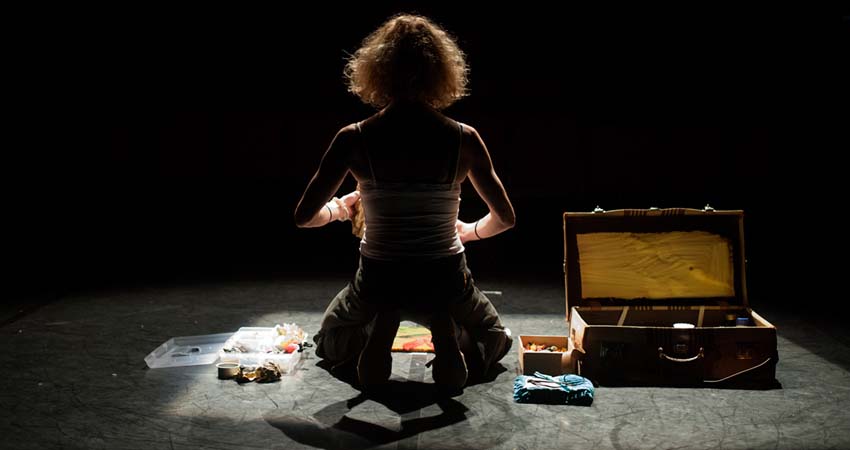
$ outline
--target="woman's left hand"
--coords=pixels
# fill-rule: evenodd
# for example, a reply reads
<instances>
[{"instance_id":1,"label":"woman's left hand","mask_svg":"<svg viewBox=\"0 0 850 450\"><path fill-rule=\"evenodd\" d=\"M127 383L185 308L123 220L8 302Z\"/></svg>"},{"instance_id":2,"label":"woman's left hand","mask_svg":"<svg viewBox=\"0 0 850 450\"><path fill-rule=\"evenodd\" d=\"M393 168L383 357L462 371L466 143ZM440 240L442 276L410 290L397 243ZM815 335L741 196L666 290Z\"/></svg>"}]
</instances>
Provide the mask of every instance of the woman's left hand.
<instances>
[{"instance_id":1,"label":"woman's left hand","mask_svg":"<svg viewBox=\"0 0 850 450\"><path fill-rule=\"evenodd\" d=\"M357 214L357 210L359 205L358 202L360 198L360 192L356 190L340 198L345 208L345 220L349 220Z\"/></svg>"}]
</instances>

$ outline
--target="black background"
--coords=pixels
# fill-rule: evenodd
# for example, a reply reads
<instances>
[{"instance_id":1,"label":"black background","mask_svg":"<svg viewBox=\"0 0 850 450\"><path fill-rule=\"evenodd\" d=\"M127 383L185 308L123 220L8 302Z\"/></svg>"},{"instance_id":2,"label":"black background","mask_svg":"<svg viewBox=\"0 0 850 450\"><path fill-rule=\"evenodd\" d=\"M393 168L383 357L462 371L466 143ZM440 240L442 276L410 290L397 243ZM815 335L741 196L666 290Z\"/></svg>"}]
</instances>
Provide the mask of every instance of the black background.
<instances>
[{"instance_id":1,"label":"black background","mask_svg":"<svg viewBox=\"0 0 850 450\"><path fill-rule=\"evenodd\" d=\"M31 14L13 45L21 81L11 89L24 100L13 124L24 139L8 146L5 258L11 291L18 298L58 295L102 286L238 277L354 271L358 246L345 223L304 231L293 226L294 207L337 129L373 113L345 90L342 75L345 58L368 33L395 12L419 12L431 17L455 35L471 66L471 96L448 108L446 114L478 128L517 211L517 226L505 235L468 246L470 267L479 274L518 273L551 281L562 279L562 211L660 207L744 209L752 303L799 302L798 296L819 288L832 273L818 250L834 251L842 243L823 228L836 222L832 199L843 186L837 154L847 149L841 138L847 106L838 101L847 57L847 18L841 14L809 15L793 11L721 9L607 10L554 9L546 2L467 7L429 2L402 2L388 6L319 5L308 9L211 7L49 11ZM487 211L468 183L464 187L461 218L472 222ZM341 192L354 188L350 177Z\"/></svg>"}]
</instances>

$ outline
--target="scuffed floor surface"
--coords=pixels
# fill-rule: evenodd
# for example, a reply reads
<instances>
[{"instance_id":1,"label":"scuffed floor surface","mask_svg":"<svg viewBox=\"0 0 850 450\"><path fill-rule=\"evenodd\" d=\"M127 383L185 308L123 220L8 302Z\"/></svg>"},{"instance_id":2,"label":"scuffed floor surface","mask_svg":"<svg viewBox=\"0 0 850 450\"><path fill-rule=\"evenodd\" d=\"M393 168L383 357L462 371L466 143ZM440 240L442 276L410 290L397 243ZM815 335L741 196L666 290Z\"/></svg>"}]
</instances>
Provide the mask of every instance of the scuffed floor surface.
<instances>
[{"instance_id":1,"label":"scuffed floor surface","mask_svg":"<svg viewBox=\"0 0 850 450\"><path fill-rule=\"evenodd\" d=\"M405 354L394 356L392 391L386 395L368 397L316 365L318 361L309 349L295 372L277 383L261 384L217 380L214 365L148 370L142 358L170 337L229 332L244 326L272 326L276 323L295 322L314 335L326 303L346 282L344 276L126 289L79 294L55 301L1 328L3 373L0 379L0 448L33 448L152 449L207 448L224 450L289 448L396 449L555 449L768 448L773 449L850 448L850 338L842 327L800 318L784 310L755 307L779 328L779 362L776 375L783 388L765 391L655 388L598 388L592 407L519 405L512 401L512 383L517 371L516 342L495 381L468 387L461 395L449 398L434 396L427 355ZM490 296L514 334L566 334L562 285L495 279L478 281L481 289L502 291Z\"/></svg>"}]
</instances>

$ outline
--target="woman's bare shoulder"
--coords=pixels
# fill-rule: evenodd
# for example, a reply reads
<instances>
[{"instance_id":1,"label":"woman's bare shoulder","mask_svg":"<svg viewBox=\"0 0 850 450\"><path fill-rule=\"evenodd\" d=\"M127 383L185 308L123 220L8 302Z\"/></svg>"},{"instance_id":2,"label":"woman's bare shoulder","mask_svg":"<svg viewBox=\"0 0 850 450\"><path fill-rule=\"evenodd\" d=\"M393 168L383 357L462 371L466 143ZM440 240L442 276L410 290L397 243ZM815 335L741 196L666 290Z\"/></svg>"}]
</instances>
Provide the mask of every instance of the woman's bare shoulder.
<instances>
[{"instance_id":1,"label":"woman's bare shoulder","mask_svg":"<svg viewBox=\"0 0 850 450\"><path fill-rule=\"evenodd\" d=\"M338 137L348 138L359 133L359 130L361 122L356 122L343 126L337 133Z\"/></svg>"},{"instance_id":2,"label":"woman's bare shoulder","mask_svg":"<svg viewBox=\"0 0 850 450\"><path fill-rule=\"evenodd\" d=\"M473 135L477 134L477 130L471 125L460 121L456 121L461 127L465 136L468 135Z\"/></svg>"},{"instance_id":3,"label":"woman's bare shoulder","mask_svg":"<svg viewBox=\"0 0 850 450\"><path fill-rule=\"evenodd\" d=\"M473 157L480 157L485 149L483 142L476 128L471 125L458 121L462 130L462 143L461 147L463 152Z\"/></svg>"},{"instance_id":4,"label":"woman's bare shoulder","mask_svg":"<svg viewBox=\"0 0 850 450\"><path fill-rule=\"evenodd\" d=\"M324 160L331 163L340 164L350 166L352 162L356 157L356 149L358 148L359 136L359 123L351 123L340 128L337 132L332 142L325 155Z\"/></svg>"}]
</instances>

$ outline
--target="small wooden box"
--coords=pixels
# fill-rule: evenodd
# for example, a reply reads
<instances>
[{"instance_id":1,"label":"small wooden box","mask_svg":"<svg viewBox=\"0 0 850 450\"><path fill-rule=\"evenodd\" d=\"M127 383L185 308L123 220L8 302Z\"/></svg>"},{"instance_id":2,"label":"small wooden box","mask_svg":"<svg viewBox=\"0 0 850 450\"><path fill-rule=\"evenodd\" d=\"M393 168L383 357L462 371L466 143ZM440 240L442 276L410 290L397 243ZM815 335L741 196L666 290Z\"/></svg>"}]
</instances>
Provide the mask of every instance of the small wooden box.
<instances>
[{"instance_id":1,"label":"small wooden box","mask_svg":"<svg viewBox=\"0 0 850 450\"><path fill-rule=\"evenodd\" d=\"M608 385L659 385L768 388L776 387L775 370L778 357L775 327L749 307L747 298L743 233L743 212L687 209L651 209L647 210L620 210L592 213L564 213L565 275L567 317L578 373L597 383Z\"/></svg>"},{"instance_id":2,"label":"small wooden box","mask_svg":"<svg viewBox=\"0 0 850 450\"><path fill-rule=\"evenodd\" d=\"M572 347L567 336L547 335L519 335L520 344L519 349L519 362L521 372L525 375L532 375L536 372L540 372L548 375L556 376L567 373L575 373L571 355ZM530 343L566 348L568 352L532 351L526 350L526 346Z\"/></svg>"}]
</instances>

